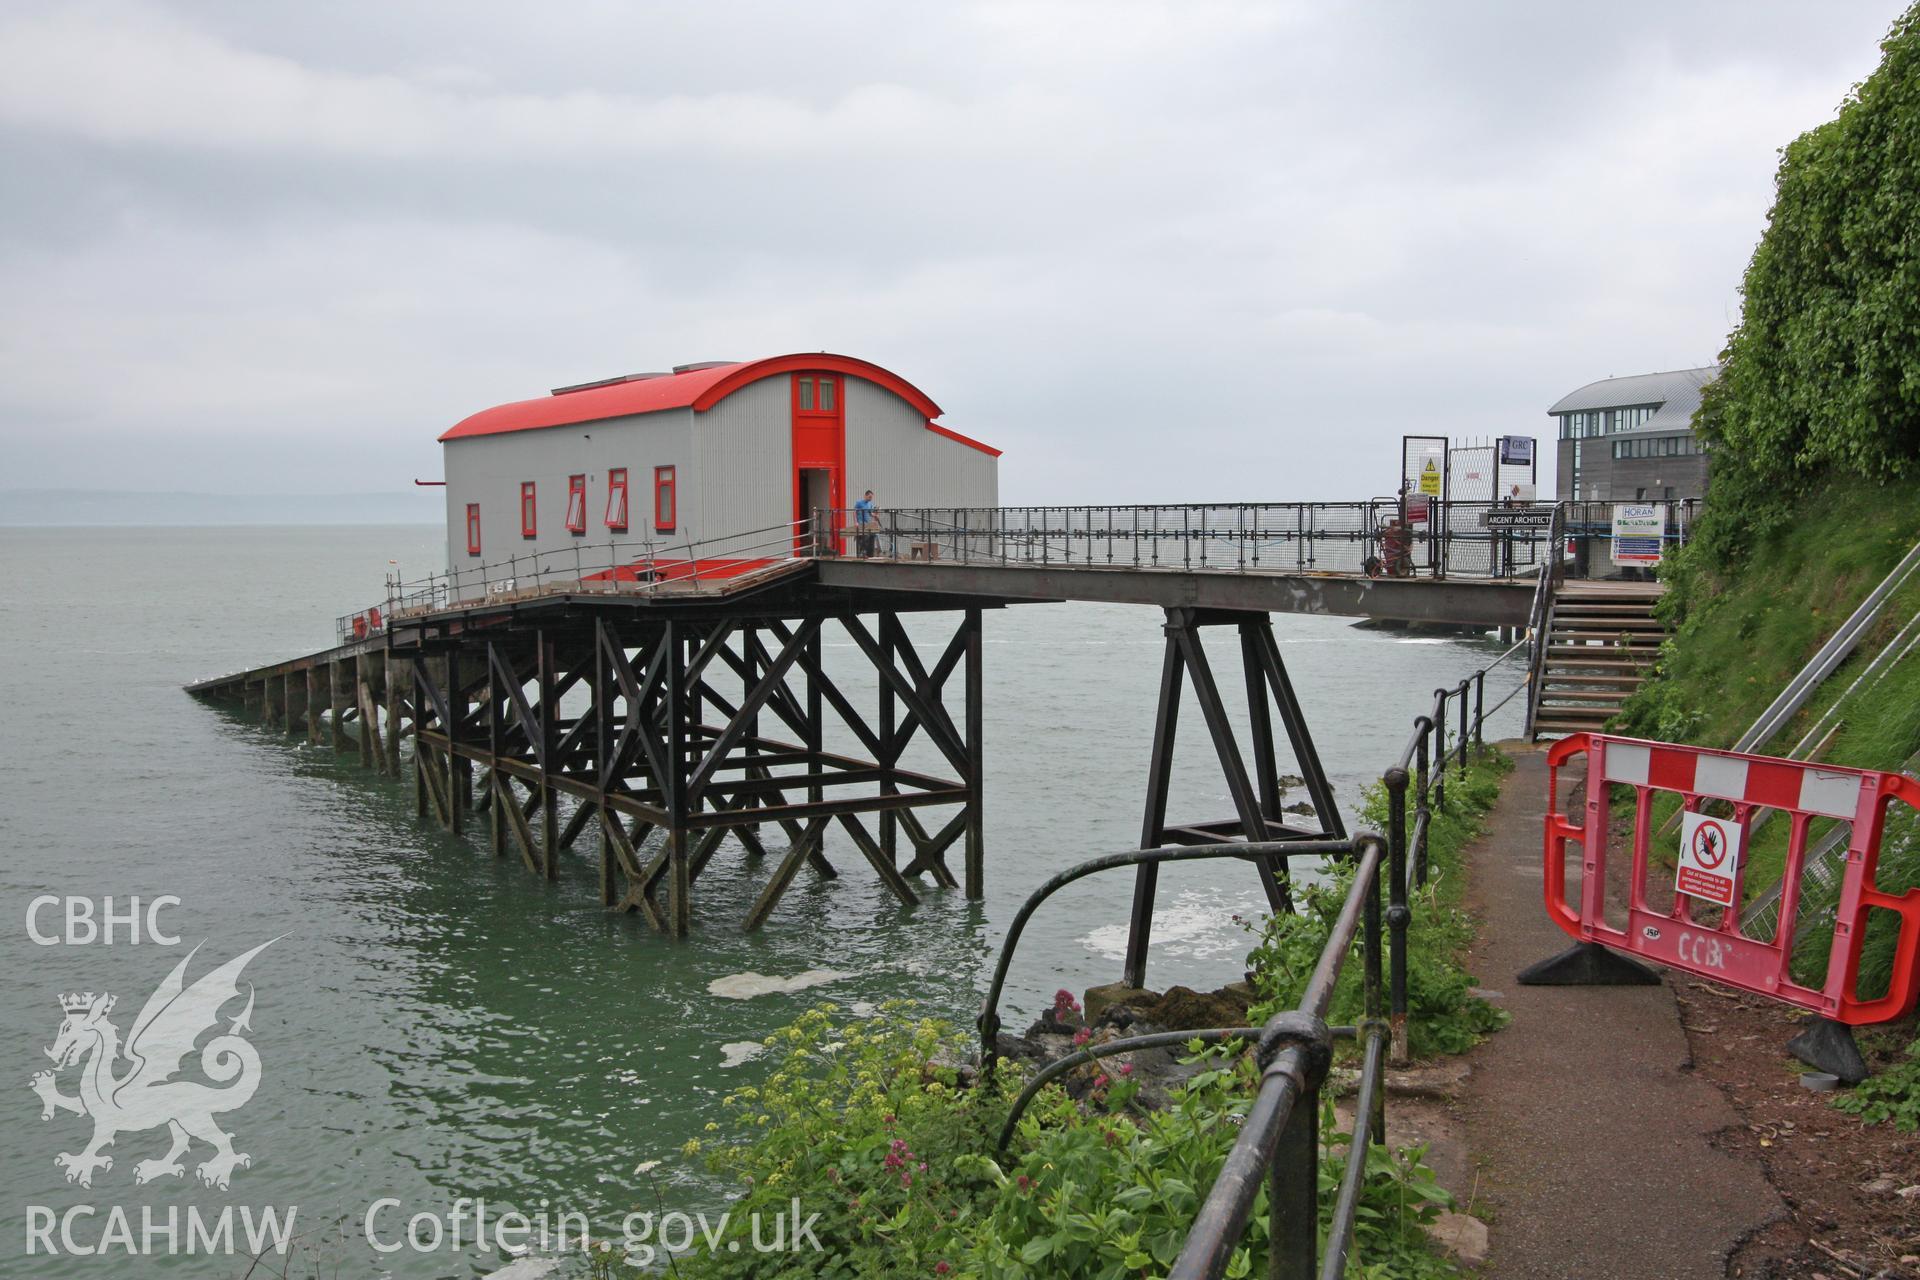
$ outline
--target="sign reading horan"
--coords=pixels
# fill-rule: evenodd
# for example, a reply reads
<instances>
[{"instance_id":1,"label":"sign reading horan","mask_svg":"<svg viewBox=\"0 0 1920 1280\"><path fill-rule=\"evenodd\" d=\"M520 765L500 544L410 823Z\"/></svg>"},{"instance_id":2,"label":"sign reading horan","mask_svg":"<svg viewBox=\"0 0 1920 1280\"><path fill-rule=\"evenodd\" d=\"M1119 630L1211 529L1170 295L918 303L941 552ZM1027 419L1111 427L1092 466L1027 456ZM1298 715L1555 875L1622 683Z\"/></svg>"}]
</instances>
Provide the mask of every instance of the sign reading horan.
<instances>
[{"instance_id":1,"label":"sign reading horan","mask_svg":"<svg viewBox=\"0 0 1920 1280\"><path fill-rule=\"evenodd\" d=\"M1662 556L1662 543L1665 527L1665 507L1661 504L1645 503L1613 504L1612 513L1612 559L1618 565L1640 565L1658 563Z\"/></svg>"}]
</instances>

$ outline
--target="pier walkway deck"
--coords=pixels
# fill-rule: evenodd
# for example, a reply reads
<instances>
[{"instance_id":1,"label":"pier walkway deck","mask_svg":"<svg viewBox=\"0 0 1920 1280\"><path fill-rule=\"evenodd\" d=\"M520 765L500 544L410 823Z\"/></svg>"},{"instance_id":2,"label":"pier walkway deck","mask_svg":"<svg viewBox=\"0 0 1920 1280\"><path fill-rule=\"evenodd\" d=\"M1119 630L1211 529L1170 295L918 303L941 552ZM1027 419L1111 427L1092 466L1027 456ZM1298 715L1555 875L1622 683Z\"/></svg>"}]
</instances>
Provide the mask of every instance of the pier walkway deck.
<instances>
[{"instance_id":1,"label":"pier walkway deck","mask_svg":"<svg viewBox=\"0 0 1920 1280\"><path fill-rule=\"evenodd\" d=\"M1360 573L1260 569L1111 566L1062 563L929 561L880 557L794 557L725 576L678 575L658 582L556 579L416 608L377 606L342 619L344 631L353 618L371 615L376 621L364 636L345 635L334 646L189 683L189 693L219 695L245 684L409 645L404 637L425 623L458 629L537 611L588 615L608 609L694 616L739 608L779 590L837 597L849 609L918 597L920 608L963 607L957 596L1003 603L1077 601L1272 613L1296 613L1491 627L1525 627L1536 585L1532 578L1496 579L1372 578Z\"/></svg>"},{"instance_id":2,"label":"pier walkway deck","mask_svg":"<svg viewBox=\"0 0 1920 1280\"><path fill-rule=\"evenodd\" d=\"M602 901L685 936L693 884L722 851L765 884L743 927L759 927L800 872L834 878L823 843L840 830L902 905L916 904L915 878L983 893L983 613L1017 603L1075 601L1138 604L1164 614L1161 689L1153 709L1144 844L1324 839L1344 829L1274 634L1277 618L1302 613L1519 630L1537 617L1550 587L1561 512L1542 530L1511 529L1478 516L1527 514L1489 504L1426 504L1418 537L1388 515L1395 503L882 511L864 523L837 511L696 543L610 542L483 563L472 557L420 583L389 582L385 600L336 619L336 645L191 684L188 692L233 703L271 726L359 755L364 766L400 776L403 740L411 738L416 811L456 833L480 815L499 858L516 852L532 874L553 880L579 837L597 830ZM1169 818L1165 798L1182 699L1196 700L1235 812ZM1310 796L1311 821L1295 822L1280 804L1280 762L1289 755ZM859 685L823 653L829 639L860 651ZM1220 691L1244 685L1251 719L1243 731ZM1234 641L1222 682L1202 634ZM1138 893L1134 938L1143 946L1152 886ZM1275 910L1287 901L1278 877L1260 877ZM963 875L945 864L950 847L964 851Z\"/></svg>"}]
</instances>

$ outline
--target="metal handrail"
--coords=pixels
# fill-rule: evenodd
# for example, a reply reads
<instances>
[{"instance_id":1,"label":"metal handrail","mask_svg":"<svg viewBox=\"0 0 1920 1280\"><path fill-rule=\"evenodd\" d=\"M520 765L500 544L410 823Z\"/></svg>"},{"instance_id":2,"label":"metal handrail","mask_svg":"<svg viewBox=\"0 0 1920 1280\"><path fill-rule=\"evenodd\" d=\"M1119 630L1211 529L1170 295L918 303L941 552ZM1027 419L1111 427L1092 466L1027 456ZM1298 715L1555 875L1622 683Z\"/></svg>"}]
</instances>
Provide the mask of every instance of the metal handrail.
<instances>
[{"instance_id":1,"label":"metal handrail","mask_svg":"<svg viewBox=\"0 0 1920 1280\"><path fill-rule=\"evenodd\" d=\"M1401 513L1395 498L1378 498L1357 502L1061 505L1016 507L883 507L867 513L868 525L888 558L948 558L962 563L1033 564L1085 567L1179 567L1183 569L1241 571L1263 568L1308 572L1378 572L1388 522ZM1408 543L1443 541L1453 550L1417 558L1427 576L1515 576L1531 571L1545 538L1539 531L1484 528L1475 514L1508 509L1506 501L1435 500L1425 508L1425 524L1408 526ZM843 533L858 533L858 516L850 507L829 511L832 527Z\"/></svg>"},{"instance_id":2,"label":"metal handrail","mask_svg":"<svg viewBox=\"0 0 1920 1280\"><path fill-rule=\"evenodd\" d=\"M1015 951L1031 917L1044 902L1066 886L1088 876L1110 870L1185 861L1232 859L1257 862L1266 857L1329 856L1351 855L1355 846L1352 839L1318 839L1312 840L1248 842L1197 846L1174 845L1124 851L1089 859L1054 875L1028 895L1008 926L976 1025L979 1030L983 1071L990 1074L998 1057L997 1039L1001 1024L997 1012Z\"/></svg>"},{"instance_id":3,"label":"metal handrail","mask_svg":"<svg viewBox=\"0 0 1920 1280\"><path fill-rule=\"evenodd\" d=\"M1169 1276L1169 1280L1216 1280L1225 1274L1264 1179L1270 1204L1269 1275L1277 1277L1334 1279L1344 1274L1352 1245L1368 1143L1385 1141L1384 1063L1408 1059L1407 950L1413 888L1426 882L1428 837L1434 812L1445 808L1445 772L1467 767L1470 745L1484 742L1484 721L1526 686L1525 679L1490 709L1484 705L1484 677L1523 646L1518 643L1452 688L1436 689L1430 714L1418 716L1398 758L1382 777L1388 796L1388 830L1382 850L1379 836L1358 836L1354 844L1368 843L1336 926L1298 1008L1268 1021L1260 1036L1261 1081L1252 1107ZM1317 1256L1318 1092L1330 1059L1332 1034L1323 1021L1334 983L1353 939L1356 913L1366 920L1367 1012L1357 1032L1364 1052L1347 1168L1334 1203L1323 1258ZM1384 950L1388 968L1382 983L1379 898L1383 879L1388 899ZM1446 728L1457 711L1458 739L1449 747ZM1408 798L1416 803L1409 822Z\"/></svg>"},{"instance_id":4,"label":"metal handrail","mask_svg":"<svg viewBox=\"0 0 1920 1280\"><path fill-rule=\"evenodd\" d=\"M460 605L557 592L617 593L654 597L666 589L699 591L703 584L701 562L723 559L751 564L762 561L770 565L803 557L811 550L802 537L811 522L804 518L755 529L688 542L671 549L651 538L562 547L469 566L411 581L389 580L384 606L386 623ZM342 616L337 626L351 629L352 620L367 614L369 609ZM619 579L624 570L636 574L632 583ZM479 593L467 593L477 577Z\"/></svg>"},{"instance_id":5,"label":"metal handrail","mask_svg":"<svg viewBox=\"0 0 1920 1280\"><path fill-rule=\"evenodd\" d=\"M1028 1105L1050 1083L1074 1069L1105 1057L1157 1048L1183 1047L1193 1043L1216 1044L1252 1039L1258 1035L1258 1029L1251 1026L1160 1032L1124 1038L1085 1046L1049 1064L1030 1079L1017 1097L1003 1125L996 1144L997 1150L1005 1151ZM1353 1028L1345 1028L1350 1036Z\"/></svg>"},{"instance_id":6,"label":"metal handrail","mask_svg":"<svg viewBox=\"0 0 1920 1280\"><path fill-rule=\"evenodd\" d=\"M1549 531L1553 551L1542 565L1529 615L1528 638L1531 644L1527 684L1530 690L1524 728L1527 737L1532 737L1538 713L1549 638L1549 624L1555 593L1564 573L1564 561L1559 549L1564 537L1566 506L1556 504Z\"/></svg>"},{"instance_id":7,"label":"metal handrail","mask_svg":"<svg viewBox=\"0 0 1920 1280\"><path fill-rule=\"evenodd\" d=\"M969 563L1164 568L1216 571L1381 572L1388 522L1402 514L1398 498L1380 497L1354 502L1276 502L881 508L870 513L875 540L885 539L887 556L900 559L902 550ZM703 573L702 562L714 559L772 563L839 554L843 535L860 532L850 508L836 508L752 530L689 541L672 551L652 537L573 545L459 567L415 581L388 580L384 611L386 623L463 603L563 591L656 595L665 589L700 590L705 580L736 575ZM1406 526L1407 550L1424 539L1429 554L1411 558L1415 576L1511 578L1537 572L1532 631L1538 640L1544 604L1563 572L1559 548L1571 523L1570 510L1606 504L1554 502L1548 531L1495 529L1472 517L1511 507L1505 500L1433 499L1424 508L1426 524ZM1696 503L1672 504L1678 516L1669 540L1685 542ZM344 641L370 609L339 617L336 628Z\"/></svg>"},{"instance_id":8,"label":"metal handrail","mask_svg":"<svg viewBox=\"0 0 1920 1280\"><path fill-rule=\"evenodd\" d=\"M1380 836L1357 836L1357 871L1315 970L1296 1009L1278 1014L1262 1025L1256 1057L1261 1074L1256 1094L1239 1132L1169 1274L1169 1280L1216 1280L1225 1275L1263 1181L1268 1185L1270 1214L1269 1257L1271 1276L1313 1276L1318 1249L1319 1090L1331 1064L1333 1036L1324 1020L1345 960L1364 926L1363 951L1368 971L1362 1086L1374 1115L1356 1131L1384 1140L1384 1093L1376 1087L1385 1065L1378 1046L1386 1031L1379 1023L1380 894L1385 848ZM1334 1223L1347 1223L1346 1236L1330 1232L1327 1241L1327 1275L1343 1273L1363 1179L1347 1179L1334 1202ZM1365 1161L1364 1147L1357 1148L1349 1159Z\"/></svg>"}]
</instances>

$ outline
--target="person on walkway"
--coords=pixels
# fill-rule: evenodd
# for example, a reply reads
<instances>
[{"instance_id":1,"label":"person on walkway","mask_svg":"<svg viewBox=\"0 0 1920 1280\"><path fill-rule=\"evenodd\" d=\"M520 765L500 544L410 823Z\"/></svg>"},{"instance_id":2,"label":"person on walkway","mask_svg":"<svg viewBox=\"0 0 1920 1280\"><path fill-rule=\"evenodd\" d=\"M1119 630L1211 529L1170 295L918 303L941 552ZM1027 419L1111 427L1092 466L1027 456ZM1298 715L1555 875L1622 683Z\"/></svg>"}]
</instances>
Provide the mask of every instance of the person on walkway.
<instances>
[{"instance_id":1,"label":"person on walkway","mask_svg":"<svg viewBox=\"0 0 1920 1280\"><path fill-rule=\"evenodd\" d=\"M859 557L866 558L875 555L878 549L878 530L877 507L873 490L868 489L862 498L855 503L854 508L856 531L856 550Z\"/></svg>"}]
</instances>

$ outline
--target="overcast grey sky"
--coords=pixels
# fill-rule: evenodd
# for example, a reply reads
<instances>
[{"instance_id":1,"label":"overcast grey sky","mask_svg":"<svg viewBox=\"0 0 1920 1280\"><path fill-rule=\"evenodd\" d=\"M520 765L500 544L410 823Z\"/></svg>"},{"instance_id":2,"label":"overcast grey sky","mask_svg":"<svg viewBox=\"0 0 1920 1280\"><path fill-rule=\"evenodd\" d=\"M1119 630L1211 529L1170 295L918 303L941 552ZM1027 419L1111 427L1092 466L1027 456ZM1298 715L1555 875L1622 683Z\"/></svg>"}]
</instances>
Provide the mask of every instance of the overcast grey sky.
<instances>
[{"instance_id":1,"label":"overcast grey sky","mask_svg":"<svg viewBox=\"0 0 1920 1280\"><path fill-rule=\"evenodd\" d=\"M1739 275L1763 226L1779 146L1825 118L1872 67L1899 0L1868 3L922 4L224 2L60 4L10 0L0 17L0 486L315 492L391 489L440 472L436 434L471 411L565 383L694 361L827 348L878 361L927 389L955 428L1001 446L1007 502L1351 498L1392 488L1401 432L1546 434L1545 407L1594 377L1710 363L1737 314Z\"/></svg>"}]
</instances>

